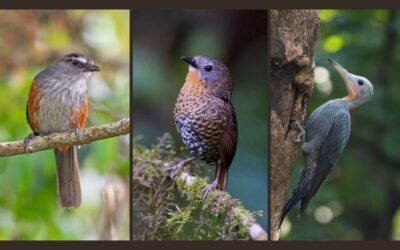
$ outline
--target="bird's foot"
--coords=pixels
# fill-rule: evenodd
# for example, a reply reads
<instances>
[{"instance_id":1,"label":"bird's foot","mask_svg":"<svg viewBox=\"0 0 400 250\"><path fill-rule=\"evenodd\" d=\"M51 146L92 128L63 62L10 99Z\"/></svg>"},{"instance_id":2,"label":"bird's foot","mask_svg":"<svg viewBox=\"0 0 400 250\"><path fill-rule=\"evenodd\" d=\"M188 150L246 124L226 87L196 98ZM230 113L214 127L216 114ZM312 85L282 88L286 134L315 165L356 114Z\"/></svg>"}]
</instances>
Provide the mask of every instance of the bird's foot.
<instances>
[{"instance_id":1,"label":"bird's foot","mask_svg":"<svg viewBox=\"0 0 400 250\"><path fill-rule=\"evenodd\" d=\"M290 125L292 129L296 129L298 130L298 134L296 136L293 140L293 142L298 143L302 142L304 140L305 132L305 131L301 124L299 120L293 119L290 120Z\"/></svg>"},{"instance_id":2,"label":"bird's foot","mask_svg":"<svg viewBox=\"0 0 400 250\"><path fill-rule=\"evenodd\" d=\"M207 196L210 191L215 190L218 184L218 180L217 179L215 180L201 191L201 196L202 198L200 199L204 200Z\"/></svg>"},{"instance_id":3,"label":"bird's foot","mask_svg":"<svg viewBox=\"0 0 400 250\"><path fill-rule=\"evenodd\" d=\"M70 129L70 133L74 133L77 137L78 141L80 140L80 132L81 128L80 127L77 127Z\"/></svg>"},{"instance_id":4,"label":"bird's foot","mask_svg":"<svg viewBox=\"0 0 400 250\"><path fill-rule=\"evenodd\" d=\"M24 149L25 153L29 156L29 144L30 140L32 140L36 136L39 134L35 133L31 133L29 134L24 139Z\"/></svg>"},{"instance_id":5,"label":"bird's foot","mask_svg":"<svg viewBox=\"0 0 400 250\"><path fill-rule=\"evenodd\" d=\"M77 137L78 141L80 141L80 133L81 129L78 125L77 127L70 129L70 133L74 133ZM79 150L80 146L80 145L78 145L77 147Z\"/></svg>"},{"instance_id":6,"label":"bird's foot","mask_svg":"<svg viewBox=\"0 0 400 250\"><path fill-rule=\"evenodd\" d=\"M171 171L171 173L170 175L172 180L175 180L177 173L189 163L195 159L196 159L196 157L192 157L192 158L187 159L179 162L179 163L174 166L171 167L167 169L167 171Z\"/></svg>"}]
</instances>

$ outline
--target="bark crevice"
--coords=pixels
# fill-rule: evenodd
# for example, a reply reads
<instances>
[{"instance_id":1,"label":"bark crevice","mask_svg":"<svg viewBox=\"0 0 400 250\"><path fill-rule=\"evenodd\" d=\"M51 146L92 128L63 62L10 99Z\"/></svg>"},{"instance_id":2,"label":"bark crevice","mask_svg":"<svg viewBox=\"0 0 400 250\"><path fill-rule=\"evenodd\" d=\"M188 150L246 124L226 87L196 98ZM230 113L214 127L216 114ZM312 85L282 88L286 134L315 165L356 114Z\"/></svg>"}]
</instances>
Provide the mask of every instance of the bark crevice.
<instances>
[{"instance_id":1,"label":"bark crevice","mask_svg":"<svg viewBox=\"0 0 400 250\"><path fill-rule=\"evenodd\" d=\"M271 116L270 120L271 128L271 176L270 180L271 184L271 236L272 240L279 240L279 226L282 208L284 204L296 157L298 145L292 141L299 131L290 127L290 120L295 119L304 123L308 101L313 89L314 69L314 64L313 57L316 44L319 25L319 19L317 10L272 10L271 13L271 82Z\"/></svg>"}]
</instances>

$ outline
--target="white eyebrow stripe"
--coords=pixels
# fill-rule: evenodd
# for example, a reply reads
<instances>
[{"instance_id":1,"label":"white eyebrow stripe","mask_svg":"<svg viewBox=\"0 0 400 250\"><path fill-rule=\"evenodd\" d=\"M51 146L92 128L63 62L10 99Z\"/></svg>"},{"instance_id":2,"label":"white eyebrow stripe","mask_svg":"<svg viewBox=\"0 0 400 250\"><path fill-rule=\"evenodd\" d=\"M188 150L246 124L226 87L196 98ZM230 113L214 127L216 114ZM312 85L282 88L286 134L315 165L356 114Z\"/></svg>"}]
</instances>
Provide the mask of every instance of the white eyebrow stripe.
<instances>
[{"instance_id":1,"label":"white eyebrow stripe","mask_svg":"<svg viewBox=\"0 0 400 250\"><path fill-rule=\"evenodd\" d=\"M80 57L75 58L82 63L85 64L87 63L87 58L83 57L80 56Z\"/></svg>"}]
</instances>

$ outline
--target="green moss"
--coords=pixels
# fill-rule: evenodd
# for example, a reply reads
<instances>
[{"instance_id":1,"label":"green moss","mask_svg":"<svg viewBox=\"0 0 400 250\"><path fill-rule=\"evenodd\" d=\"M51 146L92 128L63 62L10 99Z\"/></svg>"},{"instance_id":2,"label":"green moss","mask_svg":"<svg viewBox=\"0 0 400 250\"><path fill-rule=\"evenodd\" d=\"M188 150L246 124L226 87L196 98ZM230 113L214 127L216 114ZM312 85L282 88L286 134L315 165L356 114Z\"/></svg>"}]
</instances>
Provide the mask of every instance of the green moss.
<instances>
[{"instance_id":1,"label":"green moss","mask_svg":"<svg viewBox=\"0 0 400 250\"><path fill-rule=\"evenodd\" d=\"M202 190L210 184L208 178L202 177L201 170L204 167L201 162L195 162L185 169L185 176L178 174L175 181L171 180L168 169L183 159L179 157L180 153L175 149L174 142L169 134L165 134L158 143L148 148L143 147L135 144L134 148L133 165L133 207L134 213L133 238L144 240L246 240L250 238L248 234L248 227L256 222L254 217L260 213L251 213L245 209L239 200L232 199L228 193L219 191L210 191L206 197L202 200ZM189 184L186 178L190 178Z\"/></svg>"}]
</instances>

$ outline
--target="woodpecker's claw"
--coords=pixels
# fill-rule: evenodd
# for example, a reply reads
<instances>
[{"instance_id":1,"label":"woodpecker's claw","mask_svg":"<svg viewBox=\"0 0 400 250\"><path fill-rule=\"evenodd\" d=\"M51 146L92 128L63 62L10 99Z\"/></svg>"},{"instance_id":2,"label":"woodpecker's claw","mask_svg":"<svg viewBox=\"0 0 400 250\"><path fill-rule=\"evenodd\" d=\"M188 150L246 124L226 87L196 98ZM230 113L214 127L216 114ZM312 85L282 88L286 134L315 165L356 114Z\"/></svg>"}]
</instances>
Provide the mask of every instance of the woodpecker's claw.
<instances>
[{"instance_id":1,"label":"woodpecker's claw","mask_svg":"<svg viewBox=\"0 0 400 250\"><path fill-rule=\"evenodd\" d=\"M295 143L300 143L304 140L305 132L305 131L302 126L300 122L300 121L293 119L290 120L290 125L292 129L297 129L299 133L297 135L293 140Z\"/></svg>"}]
</instances>

